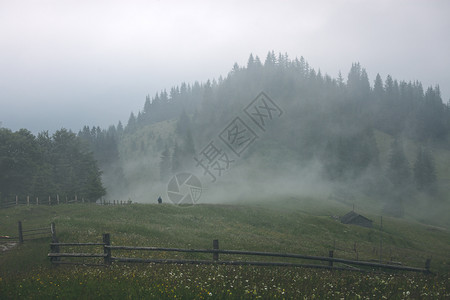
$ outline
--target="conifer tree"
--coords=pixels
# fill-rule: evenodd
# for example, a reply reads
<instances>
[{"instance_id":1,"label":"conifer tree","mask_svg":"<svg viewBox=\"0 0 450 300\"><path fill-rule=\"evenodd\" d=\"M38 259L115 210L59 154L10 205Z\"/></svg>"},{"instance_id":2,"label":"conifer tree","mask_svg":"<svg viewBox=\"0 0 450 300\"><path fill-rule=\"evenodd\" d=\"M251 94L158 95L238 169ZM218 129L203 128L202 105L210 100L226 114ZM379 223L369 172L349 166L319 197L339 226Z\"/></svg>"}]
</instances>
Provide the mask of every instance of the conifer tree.
<instances>
[{"instance_id":1,"label":"conifer tree","mask_svg":"<svg viewBox=\"0 0 450 300\"><path fill-rule=\"evenodd\" d=\"M174 148L172 155L172 162L171 169L173 174L175 174L180 171L182 170L182 166L183 166L181 159L181 153L180 148L179 148L177 143L175 143Z\"/></svg>"},{"instance_id":2,"label":"conifer tree","mask_svg":"<svg viewBox=\"0 0 450 300\"><path fill-rule=\"evenodd\" d=\"M247 64L247 69L252 69L254 66L255 62L254 58L252 54L250 54Z\"/></svg>"},{"instance_id":3,"label":"conifer tree","mask_svg":"<svg viewBox=\"0 0 450 300\"><path fill-rule=\"evenodd\" d=\"M170 152L168 147L166 144L165 149L161 154L160 167L160 179L162 182L166 182L169 178L171 169L171 161Z\"/></svg>"},{"instance_id":4,"label":"conifer tree","mask_svg":"<svg viewBox=\"0 0 450 300\"><path fill-rule=\"evenodd\" d=\"M395 188L403 188L407 186L410 182L411 176L410 166L403 149L402 142L395 138L391 145L391 150L388 169L387 172L387 176L388 178Z\"/></svg>"},{"instance_id":5,"label":"conifer tree","mask_svg":"<svg viewBox=\"0 0 450 300\"><path fill-rule=\"evenodd\" d=\"M374 88L373 90L375 99L379 101L382 99L384 93L384 89L382 80L380 75L378 73L377 75L374 84Z\"/></svg>"},{"instance_id":6,"label":"conifer tree","mask_svg":"<svg viewBox=\"0 0 450 300\"><path fill-rule=\"evenodd\" d=\"M431 193L435 192L436 188L436 176L433 158L431 153L428 148L423 147L419 147L416 160L414 166L414 177L417 190L423 191Z\"/></svg>"},{"instance_id":7,"label":"conifer tree","mask_svg":"<svg viewBox=\"0 0 450 300\"><path fill-rule=\"evenodd\" d=\"M117 136L120 138L122 136L124 129L122 124L121 121L119 121L117 127Z\"/></svg>"},{"instance_id":8,"label":"conifer tree","mask_svg":"<svg viewBox=\"0 0 450 300\"><path fill-rule=\"evenodd\" d=\"M131 112L130 115L127 125L125 129L125 132L130 133L134 133L137 128L137 120L133 112Z\"/></svg>"}]
</instances>

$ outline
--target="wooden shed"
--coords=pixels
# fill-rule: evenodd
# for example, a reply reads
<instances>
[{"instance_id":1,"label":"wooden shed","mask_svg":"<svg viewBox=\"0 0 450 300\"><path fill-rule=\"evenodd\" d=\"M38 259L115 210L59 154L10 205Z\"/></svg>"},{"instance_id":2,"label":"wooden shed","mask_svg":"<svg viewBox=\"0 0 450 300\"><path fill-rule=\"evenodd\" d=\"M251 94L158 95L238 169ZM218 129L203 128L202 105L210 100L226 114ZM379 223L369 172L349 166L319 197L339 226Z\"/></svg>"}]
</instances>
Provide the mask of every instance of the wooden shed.
<instances>
[{"instance_id":1,"label":"wooden shed","mask_svg":"<svg viewBox=\"0 0 450 300\"><path fill-rule=\"evenodd\" d=\"M341 223L361 226L369 228L373 228L373 221L361 215L356 213L352 211L341 217L340 218Z\"/></svg>"}]
</instances>

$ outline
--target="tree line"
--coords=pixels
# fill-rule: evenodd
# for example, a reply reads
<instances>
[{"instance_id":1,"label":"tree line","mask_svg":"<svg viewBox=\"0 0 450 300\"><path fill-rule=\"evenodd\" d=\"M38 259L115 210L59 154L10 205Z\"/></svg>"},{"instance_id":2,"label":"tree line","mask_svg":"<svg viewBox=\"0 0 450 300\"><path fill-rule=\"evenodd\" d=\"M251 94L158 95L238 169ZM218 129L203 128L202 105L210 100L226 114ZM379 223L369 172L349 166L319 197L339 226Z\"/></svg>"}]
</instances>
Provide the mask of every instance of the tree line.
<instances>
[{"instance_id":1,"label":"tree line","mask_svg":"<svg viewBox=\"0 0 450 300\"><path fill-rule=\"evenodd\" d=\"M76 195L79 199L83 198L87 201L94 201L105 195L106 191L101 180L101 172L92 154L77 136L72 132L65 129L58 130L52 136L47 132L41 132L36 136L26 129L21 129L15 132L5 128L0 128L0 200L16 196L23 197L27 196L45 198L58 195L62 198L67 197L72 200Z\"/></svg>"},{"instance_id":2,"label":"tree line","mask_svg":"<svg viewBox=\"0 0 450 300\"><path fill-rule=\"evenodd\" d=\"M0 162L0 197L7 197L14 194L44 196L56 194L70 197L76 194L87 199L95 200L114 188L126 191L130 182L124 171L123 161L146 153L160 160L157 179L165 183L172 174L192 167L192 158L201 147L205 145L260 92L264 91L286 111L282 118L265 133L264 140L269 142L267 148L283 148L294 154L290 158L292 164L302 166L313 160L321 161L322 175L326 180L341 182L370 175L369 192L378 192L386 190L403 191L415 186L417 191L433 194L438 190L432 148L437 145L449 149L450 115L450 103L444 104L438 86L423 88L419 81L409 82L399 81L387 75L384 81L378 73L372 84L365 69L358 63L353 63L345 79L340 72L336 79L311 67L303 57L290 59L288 55L269 51L264 62L257 56L250 55L246 65L241 67L236 63L226 77L191 84L185 83L146 97L143 109L136 114L132 112L125 127L120 121L107 129L85 126L76 134L63 129L50 136L46 131L35 136L25 129L14 132L1 127ZM150 131L146 137L133 138L137 132L154 123L177 119L175 131L168 136L155 135ZM374 135L378 130L393 137L387 168L380 167L380 152ZM414 161L409 162L405 155L402 143L403 139L411 139L420 145ZM265 159L276 169L284 157L273 150ZM243 160L261 150L257 147L250 147ZM121 146L130 150L134 155L120 150Z\"/></svg>"},{"instance_id":3,"label":"tree line","mask_svg":"<svg viewBox=\"0 0 450 300\"><path fill-rule=\"evenodd\" d=\"M236 63L226 77L201 83L189 84L185 83L145 98L143 109L136 114L132 112L125 127L121 123L106 130L84 128L79 134L87 139L102 166L125 159L113 153L118 148L113 144L132 143L129 148L137 154L144 152L148 144L141 139L126 139L149 125L163 121L177 119L177 128L173 137L150 136L148 140L152 145L154 156L160 158L159 178L163 183L170 174L181 170L191 163L196 150L213 138L248 103L260 92L265 90L285 111L284 117L266 132L264 139L295 154L292 158L292 164L304 165L313 160L321 161L323 177L329 180L340 182L361 178L365 174L370 174L369 191L378 193L387 190L398 191L415 186L419 192L435 193L437 180L432 150L434 146L450 149L449 137L450 127L450 103L443 104L439 86L424 88L419 81L409 82L396 80L389 75L383 80L378 73L371 85L367 71L358 63L353 63L346 78L340 72L336 79L311 67L303 57L291 59L287 54L276 54L271 50L263 61L257 56L250 55L246 66L240 66ZM380 154L374 132L383 132L393 137L387 169L380 166ZM402 149L402 139L411 139L420 145L415 161L409 162ZM282 161L283 156L274 155L267 158L275 168ZM254 147L249 149L243 159L260 150Z\"/></svg>"}]
</instances>

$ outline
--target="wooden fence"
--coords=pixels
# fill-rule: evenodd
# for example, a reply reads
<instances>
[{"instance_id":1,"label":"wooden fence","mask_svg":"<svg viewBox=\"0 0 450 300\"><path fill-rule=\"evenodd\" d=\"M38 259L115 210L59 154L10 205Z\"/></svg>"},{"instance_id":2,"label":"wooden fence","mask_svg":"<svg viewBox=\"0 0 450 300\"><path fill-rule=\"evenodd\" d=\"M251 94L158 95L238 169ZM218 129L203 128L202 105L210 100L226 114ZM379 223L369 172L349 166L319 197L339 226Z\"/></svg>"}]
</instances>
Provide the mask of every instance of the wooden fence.
<instances>
[{"instance_id":1,"label":"wooden fence","mask_svg":"<svg viewBox=\"0 0 450 300\"><path fill-rule=\"evenodd\" d=\"M53 236L56 238L55 224L51 222L50 226L35 228L30 228L24 229L21 221L18 221L18 227L17 236L0 235L0 241L7 242L15 242L24 243L25 240L33 240Z\"/></svg>"},{"instance_id":2,"label":"wooden fence","mask_svg":"<svg viewBox=\"0 0 450 300\"><path fill-rule=\"evenodd\" d=\"M51 251L48 255L53 264L66 264L99 265L106 266L110 265L114 262L123 263L151 263L174 264L210 264L233 265L274 266L284 266L314 268L337 270L366 271L372 270L375 268L381 270L392 270L430 273L430 266L431 260L427 258L424 268L413 267L345 259L338 258L334 257L334 252L330 249L328 257L304 255L300 254L234 250L227 250L219 249L219 240L213 240L213 245L212 249L189 249L154 247L118 246L111 246L111 241L110 234L103 234L103 241L100 243L67 243L51 242ZM113 256L113 251L120 251L118 250L127 251L173 252L212 254L211 260L187 259L163 259L128 257L117 257ZM227 260L220 260L219 255L238 255L272 257L288 259L305 260L320 262L324 262L326 264L311 264L288 262L282 262ZM97 253L70 253L60 252L61 247L67 246L100 246L104 251ZM79 262L67 261L61 260L64 258L102 258L103 262L99 264L94 264Z\"/></svg>"},{"instance_id":3,"label":"wooden fence","mask_svg":"<svg viewBox=\"0 0 450 300\"><path fill-rule=\"evenodd\" d=\"M90 202L86 200L82 197L80 200L76 195L73 199L66 197L62 198L58 195L55 197L50 196L47 198L31 197L29 196L21 198L16 195L14 199L6 199L0 200L0 209L4 209L16 206L23 205L28 205L26 206L35 205L56 205L74 203L86 203ZM115 200L109 201L102 199L96 204L105 205L121 205L132 204L131 200L124 201L120 200Z\"/></svg>"},{"instance_id":4,"label":"wooden fence","mask_svg":"<svg viewBox=\"0 0 450 300\"><path fill-rule=\"evenodd\" d=\"M54 196L56 197L49 196L45 198L27 196L22 198L17 196L13 199L2 199L0 202L0 208L9 208L14 206L25 205L57 205L65 203L80 203L78 202L85 203L85 198L78 199L76 195L72 200L67 197L62 198L58 195Z\"/></svg>"}]
</instances>

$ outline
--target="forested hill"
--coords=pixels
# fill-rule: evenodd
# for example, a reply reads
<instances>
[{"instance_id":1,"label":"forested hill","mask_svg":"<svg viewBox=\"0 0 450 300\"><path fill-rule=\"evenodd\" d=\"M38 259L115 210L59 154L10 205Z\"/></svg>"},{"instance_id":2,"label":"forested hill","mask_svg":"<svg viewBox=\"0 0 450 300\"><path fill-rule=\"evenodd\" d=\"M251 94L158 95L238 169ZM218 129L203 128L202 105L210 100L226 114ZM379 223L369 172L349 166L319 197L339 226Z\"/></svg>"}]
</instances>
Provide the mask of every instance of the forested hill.
<instances>
[{"instance_id":1,"label":"forested hill","mask_svg":"<svg viewBox=\"0 0 450 300\"><path fill-rule=\"evenodd\" d=\"M211 117L233 113L245 103L256 96L259 92L264 91L282 104L286 111L293 109L292 118L302 116L299 109L308 113L310 108L326 105L325 112L332 116L331 122L337 121L336 115L340 116L341 120L375 128L394 136L402 135L422 142L433 141L446 141L450 125L449 116L450 102L445 105L441 98L439 87L430 87L425 90L420 82L397 81L389 75L383 80L378 74L371 85L365 69L358 63L353 64L345 80L341 75L337 78L333 78L310 67L303 58L291 60L285 55L275 56L274 52L269 52L263 65L258 57L250 56L246 67L240 67L236 64L225 79L221 78L201 84L197 82L192 85L183 83L180 87L172 87L169 93L165 90L151 98L147 95L143 110L136 115L131 114L124 133L131 132L145 125L179 117L183 109L190 115L197 112L194 122L201 125L200 120L205 121L214 120L221 121Z\"/></svg>"},{"instance_id":2,"label":"forested hill","mask_svg":"<svg viewBox=\"0 0 450 300\"><path fill-rule=\"evenodd\" d=\"M268 127L263 136L240 157L239 167L255 174L262 168L269 178L279 178L286 175L282 171L288 165L292 175L314 164L321 178L330 182L358 182L366 194L386 193L398 199L392 203L401 203L412 194L421 193L436 198L448 193L448 171L440 163L446 160L449 148L450 116L450 105L442 102L439 86L424 88L419 81L411 82L399 81L388 75L384 80L378 74L374 80L370 80L365 69L358 63L352 65L347 76L334 78L309 66L303 57L291 59L286 55L277 55L272 51L267 54L264 63L256 56L250 55L246 67L235 65L226 77L204 83L183 84L145 98L143 109L136 114L132 113L125 127L121 123L106 130L86 126L78 135L89 142L104 173L104 177L108 192L115 190L126 191L121 197L147 198L151 185L166 184L171 175L181 171L194 169L203 176L203 170L192 160L212 140L263 90L282 110L282 116Z\"/></svg>"},{"instance_id":3,"label":"forested hill","mask_svg":"<svg viewBox=\"0 0 450 300\"><path fill-rule=\"evenodd\" d=\"M125 127L120 123L107 129L85 126L78 134L78 139L92 151L103 173L108 198L131 198L135 201L151 201L154 197L154 190L163 193L172 174L182 171L189 171L204 176L209 181L207 172L195 160L210 142L220 138L220 133L237 117L245 116L245 108L263 91L279 108L279 113L263 131L252 125L259 139L234 158L233 169L223 171L236 178L246 177L245 186L254 181L264 182L268 179L300 182L304 172L313 173L324 182L342 184L376 199L383 199L384 206L401 215L405 201L418 195L427 199L446 199L449 195L450 171L448 165L450 146L450 102L444 105L438 86L424 88L421 83L400 81L390 77L369 79L366 71L358 62L352 65L347 76L332 77L310 66L303 57L292 59L282 54L276 55L273 51L268 53L263 63L257 56L250 55L246 66L235 65L226 77L204 83L183 84L147 97L142 110L131 114ZM244 184L236 182L233 189Z\"/></svg>"}]
</instances>

